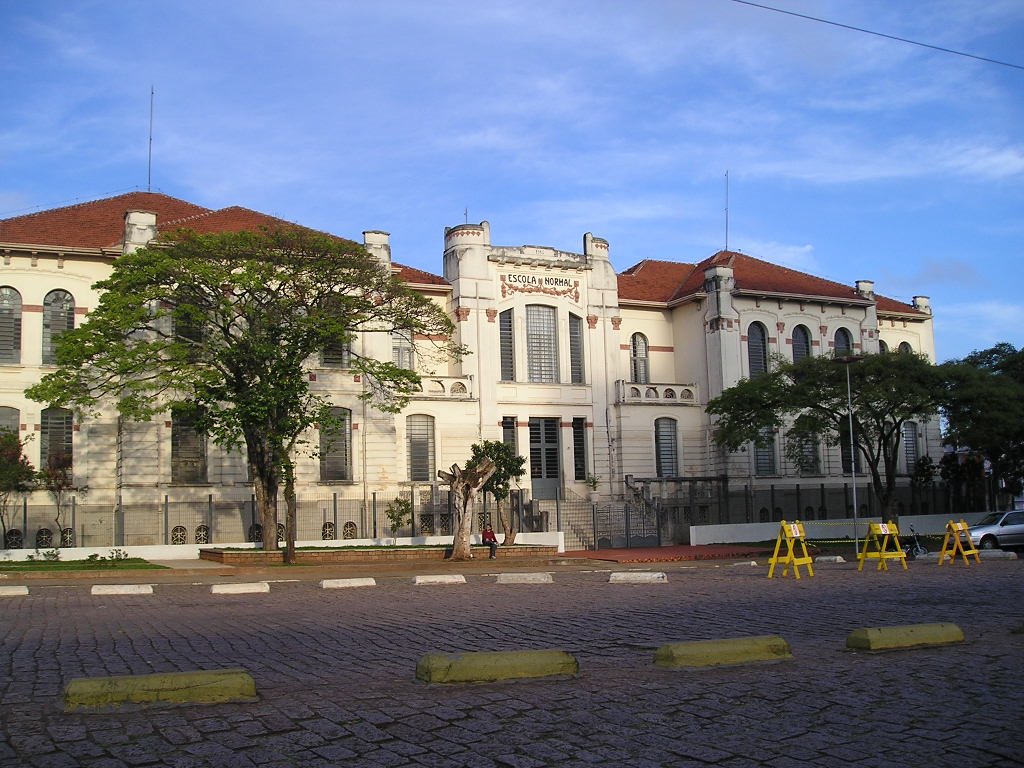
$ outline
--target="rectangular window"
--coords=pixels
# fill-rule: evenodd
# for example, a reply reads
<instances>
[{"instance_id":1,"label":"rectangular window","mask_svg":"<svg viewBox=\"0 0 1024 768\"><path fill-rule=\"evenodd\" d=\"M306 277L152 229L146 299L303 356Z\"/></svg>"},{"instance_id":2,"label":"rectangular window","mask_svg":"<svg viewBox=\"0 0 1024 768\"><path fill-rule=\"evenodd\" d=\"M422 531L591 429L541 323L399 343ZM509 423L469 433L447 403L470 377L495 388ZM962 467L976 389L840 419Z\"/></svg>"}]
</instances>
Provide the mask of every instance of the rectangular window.
<instances>
[{"instance_id":1,"label":"rectangular window","mask_svg":"<svg viewBox=\"0 0 1024 768\"><path fill-rule=\"evenodd\" d=\"M512 448L517 449L517 424L516 417L512 416L506 416L502 418L502 442L507 445L510 445Z\"/></svg>"},{"instance_id":2,"label":"rectangular window","mask_svg":"<svg viewBox=\"0 0 1024 768\"><path fill-rule=\"evenodd\" d=\"M840 425L839 434L842 468L843 474L850 474L852 470L857 474L861 474L861 460L859 446L859 442L851 447L851 440L849 428L847 419L843 419ZM851 448L853 449L851 462Z\"/></svg>"},{"instance_id":3,"label":"rectangular window","mask_svg":"<svg viewBox=\"0 0 1024 768\"><path fill-rule=\"evenodd\" d=\"M407 428L409 477L410 481L431 482L435 479L435 462L434 417L427 415L409 415L407 419Z\"/></svg>"},{"instance_id":4,"label":"rectangular window","mask_svg":"<svg viewBox=\"0 0 1024 768\"><path fill-rule=\"evenodd\" d=\"M570 365L570 382L574 384L581 384L585 382L584 371L583 336L583 320L578 316L569 314L569 343Z\"/></svg>"},{"instance_id":5,"label":"rectangular window","mask_svg":"<svg viewBox=\"0 0 1024 768\"><path fill-rule=\"evenodd\" d=\"M556 311L554 307L539 305L528 305L526 309L527 331L528 378L529 382L547 383L555 383L559 382L558 371L557 334Z\"/></svg>"},{"instance_id":6,"label":"rectangular window","mask_svg":"<svg viewBox=\"0 0 1024 768\"><path fill-rule=\"evenodd\" d=\"M195 426L196 413L173 408L171 416L171 483L207 483L207 456L205 436L198 432Z\"/></svg>"},{"instance_id":7,"label":"rectangular window","mask_svg":"<svg viewBox=\"0 0 1024 768\"><path fill-rule=\"evenodd\" d=\"M760 476L777 474L776 468L775 451L775 434L770 429L762 432L763 445L754 445L755 474Z\"/></svg>"},{"instance_id":8,"label":"rectangular window","mask_svg":"<svg viewBox=\"0 0 1024 768\"><path fill-rule=\"evenodd\" d=\"M585 418L575 417L572 421L573 454L574 470L574 478L577 482L586 480L587 476L586 443L586 422Z\"/></svg>"},{"instance_id":9,"label":"rectangular window","mask_svg":"<svg viewBox=\"0 0 1024 768\"><path fill-rule=\"evenodd\" d=\"M415 349L411 332L400 330L392 331L392 346L393 362L397 367L409 370L415 370Z\"/></svg>"},{"instance_id":10,"label":"rectangular window","mask_svg":"<svg viewBox=\"0 0 1024 768\"><path fill-rule=\"evenodd\" d=\"M338 423L327 429L321 427L319 452L320 460L320 481L352 481L351 458L351 411L344 408L332 408L331 413Z\"/></svg>"},{"instance_id":11,"label":"rectangular window","mask_svg":"<svg viewBox=\"0 0 1024 768\"><path fill-rule=\"evenodd\" d=\"M499 341L501 377L501 381L515 381L514 320L513 309L508 309L499 314Z\"/></svg>"},{"instance_id":12,"label":"rectangular window","mask_svg":"<svg viewBox=\"0 0 1024 768\"><path fill-rule=\"evenodd\" d=\"M658 477L676 477L678 473L677 424L675 419L666 417L655 419L655 437L656 469Z\"/></svg>"},{"instance_id":13,"label":"rectangular window","mask_svg":"<svg viewBox=\"0 0 1024 768\"><path fill-rule=\"evenodd\" d=\"M348 368L351 364L351 346L349 342L329 344L322 352L322 366L327 367Z\"/></svg>"},{"instance_id":14,"label":"rectangular window","mask_svg":"<svg viewBox=\"0 0 1024 768\"><path fill-rule=\"evenodd\" d=\"M52 471L69 470L73 465L73 445L72 441L73 429L72 415L69 410L61 408L47 408L41 412L40 468Z\"/></svg>"},{"instance_id":15,"label":"rectangular window","mask_svg":"<svg viewBox=\"0 0 1024 768\"><path fill-rule=\"evenodd\" d=\"M906 471L909 475L915 471L919 457L918 438L918 431L916 422L905 422L902 429L902 437L904 445L904 453L906 465Z\"/></svg>"}]
</instances>

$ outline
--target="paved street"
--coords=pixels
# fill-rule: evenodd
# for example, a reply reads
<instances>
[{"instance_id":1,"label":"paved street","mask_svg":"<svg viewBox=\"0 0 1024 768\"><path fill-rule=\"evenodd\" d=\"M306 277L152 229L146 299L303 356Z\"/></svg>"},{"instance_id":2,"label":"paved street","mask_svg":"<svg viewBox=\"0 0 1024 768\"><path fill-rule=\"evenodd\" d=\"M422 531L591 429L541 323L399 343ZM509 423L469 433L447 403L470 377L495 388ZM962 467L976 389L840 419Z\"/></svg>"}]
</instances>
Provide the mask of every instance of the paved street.
<instances>
[{"instance_id":1,"label":"paved street","mask_svg":"<svg viewBox=\"0 0 1024 768\"><path fill-rule=\"evenodd\" d=\"M214 595L207 584L156 583L152 596L91 596L88 581L66 585L30 584L29 596L0 598L0 765L52 767L197 766L459 766L517 768L548 766L871 766L1019 766L1024 753L1024 561L1002 561L940 569L933 561L880 573L843 565L818 565L815 578L767 580L764 566L664 563L643 568L668 573L668 584L609 584L606 565L551 566L553 585L501 585L477 567L462 585L414 586L409 575L388 573L372 588L323 590L313 578L273 583L269 594ZM123 709L98 713L62 713L61 692L72 677L243 666L257 679L258 703ZM417 659L428 651L560 648L579 657L578 678L428 687L413 677ZM791 643L794 661L686 672L653 667L652 651L664 642L779 633ZM964 645L876 654L846 652L845 637L855 627L954 621L967 635Z\"/></svg>"}]
</instances>

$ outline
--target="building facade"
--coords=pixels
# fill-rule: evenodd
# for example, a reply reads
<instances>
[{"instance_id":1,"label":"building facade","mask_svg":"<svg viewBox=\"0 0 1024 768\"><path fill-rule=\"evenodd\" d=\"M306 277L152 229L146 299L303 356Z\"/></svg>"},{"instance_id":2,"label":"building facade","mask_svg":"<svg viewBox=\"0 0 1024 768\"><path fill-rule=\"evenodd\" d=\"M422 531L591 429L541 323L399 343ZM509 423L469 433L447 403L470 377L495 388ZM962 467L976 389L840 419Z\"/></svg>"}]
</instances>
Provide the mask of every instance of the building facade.
<instances>
[{"instance_id":1,"label":"building facade","mask_svg":"<svg viewBox=\"0 0 1024 768\"><path fill-rule=\"evenodd\" d=\"M729 455L716 447L704 405L726 388L767 368L774 355L789 359L835 352L861 353L906 349L934 358L931 310L926 296L907 304L876 295L871 280L842 285L733 252L720 252L695 264L647 259L617 274L609 259L609 242L587 233L580 254L535 246L492 245L489 223L455 225L445 231L442 274L428 273L393 262L387 232L364 231L363 246L411 286L441 304L455 322L457 341L471 352L461 361L432 359L427 341L398 335L357 338L358 351L417 370L422 387L400 414L378 412L358 398L363 384L347 367L346 350L329 350L309 364L311 385L328 396L343 418L341 434L309 437L325 450L299 462L299 494L311 498L325 539L369 535L377 523L376 501L418 488L415 503L427 511L437 499L436 471L467 460L472 444L485 439L511 441L529 463L521 497L537 513L553 500L620 504L657 498L675 500L678 522L696 522L696 506L682 503L701 484L727 479L750 496L767 488L820 487L821 504L806 501L766 507L771 517L824 508L826 488L846 487L857 468L841 446L818 446L815 472L801 474L786 461L780 434L771 445ZM60 332L84 322L98 298L94 287L121 253L144 245L161 231L184 227L200 232L233 231L285 223L242 207L213 210L157 193L130 194L0 221L0 426L17 430L26 442L26 455L39 468L57 451L70 456L81 498L73 534L82 544L110 529L114 540L131 543L129 509L163 516L160 533L138 537L202 539L200 527L243 530L251 487L243 457L216 448L175 413L144 424L122 422L112 415L80 422L70 413L26 400L24 390L54 368L53 344ZM939 423L935 419L906 428L903 471L911 471L917 457L940 452ZM189 495L204 500L209 508L198 525L173 525L168 504ZM764 504L755 501L742 511L726 511L726 517L764 519ZM415 519L425 529L440 522L426 515ZM34 526L22 515L27 542ZM44 505L45 495L35 494L32 505Z\"/></svg>"}]
</instances>

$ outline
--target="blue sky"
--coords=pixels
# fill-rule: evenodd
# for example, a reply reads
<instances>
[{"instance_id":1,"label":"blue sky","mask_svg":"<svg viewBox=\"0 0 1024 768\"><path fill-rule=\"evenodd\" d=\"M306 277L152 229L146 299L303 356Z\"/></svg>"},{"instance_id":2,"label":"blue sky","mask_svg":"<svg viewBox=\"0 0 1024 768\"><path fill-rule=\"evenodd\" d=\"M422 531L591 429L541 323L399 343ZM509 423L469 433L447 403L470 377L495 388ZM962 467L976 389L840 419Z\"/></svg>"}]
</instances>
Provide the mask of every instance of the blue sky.
<instances>
[{"instance_id":1,"label":"blue sky","mask_svg":"<svg viewBox=\"0 0 1024 768\"><path fill-rule=\"evenodd\" d=\"M390 231L395 260L439 274L444 226L488 219L496 245L539 244L579 252L587 230L610 241L613 262L620 270L644 258L697 262L725 246L725 173L729 175L729 247L755 256L851 285L858 279L874 279L878 293L908 302L914 294L931 296L940 361L1003 341L1024 346L1024 72L722 0L599 2L216 0L0 1L0 218L146 188L150 87L156 88L152 189L211 207L242 205L358 240L365 229ZM1024 66L1024 0L775 0L776 7Z\"/></svg>"}]
</instances>

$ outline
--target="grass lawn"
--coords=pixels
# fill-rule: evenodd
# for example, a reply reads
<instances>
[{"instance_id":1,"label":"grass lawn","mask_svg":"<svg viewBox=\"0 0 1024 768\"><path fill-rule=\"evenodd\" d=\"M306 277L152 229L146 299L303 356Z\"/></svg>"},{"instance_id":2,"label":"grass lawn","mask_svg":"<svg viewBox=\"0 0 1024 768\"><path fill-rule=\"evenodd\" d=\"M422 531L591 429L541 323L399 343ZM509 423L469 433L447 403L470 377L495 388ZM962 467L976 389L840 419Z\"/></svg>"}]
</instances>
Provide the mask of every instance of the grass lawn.
<instances>
[{"instance_id":1,"label":"grass lawn","mask_svg":"<svg viewBox=\"0 0 1024 768\"><path fill-rule=\"evenodd\" d=\"M0 572L61 572L106 570L115 571L126 570L165 569L165 566L156 565L140 558L112 559L98 559L74 560L66 561L52 560L14 561L0 562Z\"/></svg>"}]
</instances>

